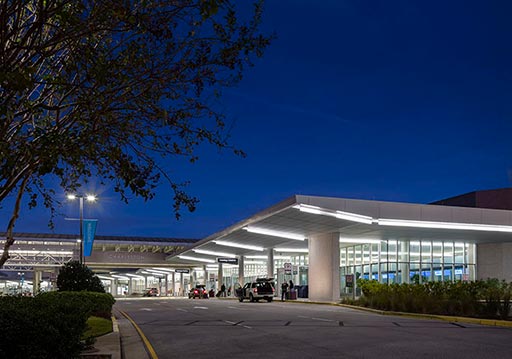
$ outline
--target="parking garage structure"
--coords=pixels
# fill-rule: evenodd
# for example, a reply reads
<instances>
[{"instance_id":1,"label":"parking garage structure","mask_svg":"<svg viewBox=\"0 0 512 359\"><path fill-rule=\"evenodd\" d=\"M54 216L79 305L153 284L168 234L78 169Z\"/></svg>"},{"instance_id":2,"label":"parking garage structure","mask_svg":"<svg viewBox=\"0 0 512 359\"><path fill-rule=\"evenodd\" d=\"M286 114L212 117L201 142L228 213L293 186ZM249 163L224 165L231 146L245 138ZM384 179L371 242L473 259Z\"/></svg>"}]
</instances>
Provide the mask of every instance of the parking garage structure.
<instances>
[{"instance_id":1,"label":"parking garage structure","mask_svg":"<svg viewBox=\"0 0 512 359\"><path fill-rule=\"evenodd\" d=\"M189 282L189 268L169 267L166 257L184 249L197 242L197 239L185 238L165 238L125 236L99 236L95 238L91 255L85 257L85 264L98 275L107 291L115 296L141 295L149 288L157 288L161 296L184 295ZM0 270L0 295L34 295L40 292L57 290L56 284L58 273L61 267L72 260L79 260L80 242L78 235L47 233L14 233L15 242L10 251L10 258ZM5 238L6 233L0 233L0 237ZM0 240L0 245L4 244L6 240Z\"/></svg>"},{"instance_id":2,"label":"parking garage structure","mask_svg":"<svg viewBox=\"0 0 512 359\"><path fill-rule=\"evenodd\" d=\"M512 238L512 211L505 209L475 208L435 204L420 204L295 195L263 211L200 241L188 248L166 259L172 265L188 265L193 267L193 281L224 283L229 287L260 277L274 277L279 291L280 283L291 279L298 286L307 286L309 300L336 301L355 290L346 281L360 278L373 279L383 283L408 283L413 282L471 280L493 278L512 280Z\"/></svg>"}]
</instances>

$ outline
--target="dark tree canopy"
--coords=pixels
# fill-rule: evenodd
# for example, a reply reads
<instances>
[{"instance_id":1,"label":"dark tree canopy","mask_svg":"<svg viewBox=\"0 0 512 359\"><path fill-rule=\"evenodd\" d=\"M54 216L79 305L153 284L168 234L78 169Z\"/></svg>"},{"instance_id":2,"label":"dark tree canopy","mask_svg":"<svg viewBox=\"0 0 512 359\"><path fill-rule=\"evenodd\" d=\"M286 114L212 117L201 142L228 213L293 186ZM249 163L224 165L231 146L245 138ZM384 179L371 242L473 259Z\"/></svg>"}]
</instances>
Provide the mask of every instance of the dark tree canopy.
<instances>
[{"instance_id":1,"label":"dark tree canopy","mask_svg":"<svg viewBox=\"0 0 512 359\"><path fill-rule=\"evenodd\" d=\"M36 206L41 199L46 207L54 210L53 189L48 185L47 178L55 178L63 189L73 191L92 178L111 183L125 202L130 193L150 200L158 183L166 182L175 194L169 202L177 217L183 207L193 211L198 200L186 193L173 168L171 158L181 157L193 162L197 160L196 147L203 143L232 150L237 154L244 154L228 142L223 116L212 105L222 89L239 81L245 68L252 65L252 59L261 55L271 40L257 32L262 12L261 3L254 4L248 17L242 18L247 12L247 3L221 0L84 0L0 0L0 204L8 195L15 195L16 202L12 217L7 226L7 239L0 266L8 259L8 247L13 243L12 232L23 194L30 195L29 206Z\"/></svg>"},{"instance_id":2,"label":"dark tree canopy","mask_svg":"<svg viewBox=\"0 0 512 359\"><path fill-rule=\"evenodd\" d=\"M77 261L72 261L65 264L60 270L57 279L57 286L59 291L87 291L104 293L105 291L100 279L94 274L94 272L85 265L80 263Z\"/></svg>"}]
</instances>

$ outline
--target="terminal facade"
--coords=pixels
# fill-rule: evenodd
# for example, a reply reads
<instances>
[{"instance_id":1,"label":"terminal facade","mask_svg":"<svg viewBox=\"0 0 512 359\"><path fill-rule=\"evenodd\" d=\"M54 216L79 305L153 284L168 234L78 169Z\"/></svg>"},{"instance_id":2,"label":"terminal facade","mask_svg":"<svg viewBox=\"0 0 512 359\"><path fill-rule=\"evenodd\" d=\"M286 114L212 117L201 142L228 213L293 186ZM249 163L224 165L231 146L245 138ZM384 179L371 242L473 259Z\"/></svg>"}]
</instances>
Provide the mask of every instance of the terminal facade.
<instances>
[{"instance_id":1,"label":"terminal facade","mask_svg":"<svg viewBox=\"0 0 512 359\"><path fill-rule=\"evenodd\" d=\"M373 279L383 283L409 283L413 282L470 280L494 278L512 281L512 189L495 190L474 192L429 204L416 204L296 195L232 226L203 239L184 251L168 258L169 262L177 264L195 263L198 279L207 281L211 277L229 285L239 283L259 277L273 277L277 282L278 291L282 281L291 279L295 284L308 286L308 297L313 300L336 301L353 290L347 283L355 284L354 278ZM218 263L219 258L237 258L238 265ZM291 265L292 270L284 270Z\"/></svg>"},{"instance_id":2,"label":"terminal facade","mask_svg":"<svg viewBox=\"0 0 512 359\"><path fill-rule=\"evenodd\" d=\"M161 295L185 295L192 285L203 284L217 292L224 283L228 295L234 295L234 290L238 285L262 277L273 277L278 291L282 282L291 280L301 290L300 294L313 300L336 301L352 292L357 278L373 279L383 283L404 283L434 281L467 281L479 279L494 278L512 281L512 189L473 192L428 204L416 204L296 195L219 232L200 240L124 237L97 237L91 257L85 261L99 274L108 290L117 296L141 293L149 287L157 287ZM20 281L19 270L31 270L19 261L11 262L11 281ZM72 258L73 249L64 251L67 257L58 258L52 250L56 268ZM55 239L76 247L76 236L54 235ZM30 238L30 246L42 235L23 235ZM50 289L55 270L48 280ZM39 239L48 244L48 237Z\"/></svg>"}]
</instances>

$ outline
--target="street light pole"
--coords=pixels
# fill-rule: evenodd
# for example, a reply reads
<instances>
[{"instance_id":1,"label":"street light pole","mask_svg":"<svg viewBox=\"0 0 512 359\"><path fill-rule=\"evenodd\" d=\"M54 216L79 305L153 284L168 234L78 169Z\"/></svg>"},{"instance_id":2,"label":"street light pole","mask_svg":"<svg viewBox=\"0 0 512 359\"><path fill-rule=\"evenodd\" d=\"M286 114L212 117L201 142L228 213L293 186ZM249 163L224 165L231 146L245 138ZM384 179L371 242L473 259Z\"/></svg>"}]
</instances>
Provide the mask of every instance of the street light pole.
<instances>
[{"instance_id":1,"label":"street light pole","mask_svg":"<svg viewBox=\"0 0 512 359\"><path fill-rule=\"evenodd\" d=\"M84 260L83 251L83 198L84 200L83 196L79 196L79 212L80 232L80 264L83 264Z\"/></svg>"},{"instance_id":2,"label":"street light pole","mask_svg":"<svg viewBox=\"0 0 512 359\"><path fill-rule=\"evenodd\" d=\"M84 263L84 249L83 240L84 242L83 233L83 219L84 201L84 197L90 202L94 202L97 198L93 195L85 195L87 196L81 195L70 194L66 197L70 200L74 200L78 198L79 200L79 218L80 232L79 230L80 235L79 239L80 243L80 257L79 261L81 265L82 264Z\"/></svg>"}]
</instances>

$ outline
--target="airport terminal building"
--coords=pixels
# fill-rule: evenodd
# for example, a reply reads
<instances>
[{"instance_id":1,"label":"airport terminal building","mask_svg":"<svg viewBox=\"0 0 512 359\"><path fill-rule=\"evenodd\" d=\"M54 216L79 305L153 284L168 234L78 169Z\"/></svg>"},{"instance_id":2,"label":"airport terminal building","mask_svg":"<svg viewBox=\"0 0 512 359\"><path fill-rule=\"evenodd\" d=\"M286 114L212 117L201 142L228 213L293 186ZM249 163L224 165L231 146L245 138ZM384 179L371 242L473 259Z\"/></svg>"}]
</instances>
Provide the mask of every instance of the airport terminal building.
<instances>
[{"instance_id":1,"label":"airport terminal building","mask_svg":"<svg viewBox=\"0 0 512 359\"><path fill-rule=\"evenodd\" d=\"M150 287L158 287L161 295L182 296L195 284L203 284L217 292L223 283L232 296L237 285L263 277L273 277L278 291L282 282L292 280L297 287L299 296L321 301L337 301L342 297L353 293L358 278L371 279L390 284L435 281L469 281L478 279L497 278L512 281L512 188L473 192L428 204L416 204L313 196L295 195L202 240L167 238L112 237L97 236L91 256L85 262L99 274L109 292L116 296L130 295L141 292ZM0 272L0 291L8 286L15 291L30 283L35 293L45 279L51 291L59 267L65 262L78 258L77 235L18 234L11 258Z\"/></svg>"},{"instance_id":2,"label":"airport terminal building","mask_svg":"<svg viewBox=\"0 0 512 359\"><path fill-rule=\"evenodd\" d=\"M181 265L195 263L192 282L215 280L230 285L259 277L275 277L278 283L291 279L299 286L307 286L307 295L311 300L335 301L352 292L355 278L373 279L383 283L408 283L412 282L469 280L496 278L512 281L512 189L495 190L474 192L429 204L416 204L296 195L228 228L203 239L184 251L168 258L168 262Z\"/></svg>"}]
</instances>

